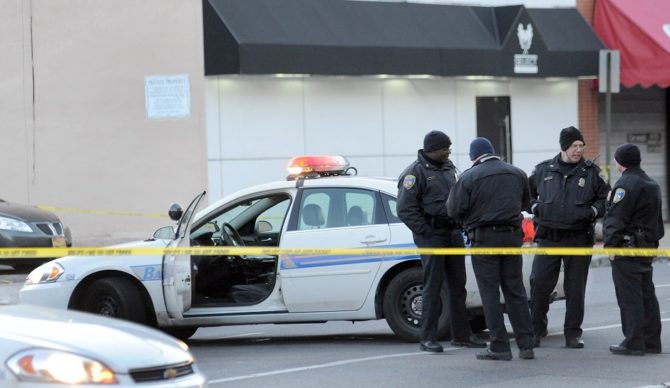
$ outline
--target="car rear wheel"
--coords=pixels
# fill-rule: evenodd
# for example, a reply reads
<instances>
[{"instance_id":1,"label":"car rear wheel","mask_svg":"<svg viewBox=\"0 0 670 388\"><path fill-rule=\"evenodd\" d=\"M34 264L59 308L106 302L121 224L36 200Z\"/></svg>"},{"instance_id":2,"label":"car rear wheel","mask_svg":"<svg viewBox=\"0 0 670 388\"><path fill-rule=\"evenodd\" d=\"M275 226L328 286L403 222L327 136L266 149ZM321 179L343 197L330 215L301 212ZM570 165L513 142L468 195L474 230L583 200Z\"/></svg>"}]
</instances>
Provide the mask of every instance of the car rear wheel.
<instances>
[{"instance_id":1,"label":"car rear wheel","mask_svg":"<svg viewBox=\"0 0 670 388\"><path fill-rule=\"evenodd\" d=\"M421 327L422 296L423 286L423 270L419 267L415 267L403 271L394 277L389 284L385 292L383 306L384 315L390 327L399 338L405 341L412 342L418 342L420 337ZM438 337L441 339L450 339L450 329L449 312L443 308L438 323ZM447 306L446 293L442 291L441 298L443 306Z\"/></svg>"},{"instance_id":2,"label":"car rear wheel","mask_svg":"<svg viewBox=\"0 0 670 388\"><path fill-rule=\"evenodd\" d=\"M140 292L137 288L130 280L122 278L103 278L95 281L89 286L85 292L81 305L81 310L98 314L127 320L143 324L147 324L148 320L142 296Z\"/></svg>"},{"instance_id":3,"label":"car rear wheel","mask_svg":"<svg viewBox=\"0 0 670 388\"><path fill-rule=\"evenodd\" d=\"M188 326L184 327L167 327L161 328L164 332L172 336L181 340L185 341L194 335L198 328L199 327L195 327Z\"/></svg>"}]
</instances>

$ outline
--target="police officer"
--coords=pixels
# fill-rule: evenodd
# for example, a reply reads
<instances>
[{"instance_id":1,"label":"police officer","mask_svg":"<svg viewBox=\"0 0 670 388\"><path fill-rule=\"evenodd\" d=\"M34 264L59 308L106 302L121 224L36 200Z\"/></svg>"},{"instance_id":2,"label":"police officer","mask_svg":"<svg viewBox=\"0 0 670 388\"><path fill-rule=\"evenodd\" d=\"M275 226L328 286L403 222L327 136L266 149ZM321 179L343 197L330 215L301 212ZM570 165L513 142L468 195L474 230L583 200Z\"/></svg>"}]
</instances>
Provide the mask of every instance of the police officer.
<instances>
[{"instance_id":1,"label":"police officer","mask_svg":"<svg viewBox=\"0 0 670 388\"><path fill-rule=\"evenodd\" d=\"M606 198L609 188L598 168L592 161L583 159L585 144L581 131L572 126L561 130L559 141L561 149L560 153L553 158L539 163L530 176L531 208L537 228L535 238L539 247L594 247L594 220L604 215ZM566 310L564 324L565 345L569 348L584 348L581 325L583 321L585 292L591 256L535 255L530 281L531 289L531 312L534 330L534 346L540 346L541 338L547 335L547 316L551 295L557 283L563 260L564 266L564 288L566 299Z\"/></svg>"},{"instance_id":2,"label":"police officer","mask_svg":"<svg viewBox=\"0 0 670 388\"><path fill-rule=\"evenodd\" d=\"M399 177L397 210L399 218L405 223L412 232L415 244L420 248L434 248L453 247L462 248L464 244L460 225L447 216L445 204L449 193L456 181L456 168L449 159L451 142L448 136L440 131L430 131L424 138L423 149L418 151L417 160L407 167ZM440 294L445 281L448 288L452 341L452 345L470 347L486 347L472 336L466 306L466 277L464 256L421 255L421 261L424 272L423 281L420 349L429 352L443 352L443 347L438 341L438 320L442 308Z\"/></svg>"},{"instance_id":3,"label":"police officer","mask_svg":"<svg viewBox=\"0 0 670 388\"><path fill-rule=\"evenodd\" d=\"M624 144L617 148L614 158L617 169L622 175L615 185L608 201L607 211L603 224L605 247L622 247L657 248L664 233L660 187L640 167L641 158L639 148L632 144ZM618 303L620 310L624 340L618 345L610 345L610 352L619 355L643 355L647 353L661 353L661 321L658 302L653 281L652 257L640 257L614 256L612 262L612 274Z\"/></svg>"},{"instance_id":4,"label":"police officer","mask_svg":"<svg viewBox=\"0 0 670 388\"><path fill-rule=\"evenodd\" d=\"M470 144L470 158L474 163L472 167L464 172L450 193L447 203L448 215L456 219L462 220L474 247L521 247L523 239L521 210L528 208L530 199L527 176L522 170L502 161L499 156L494 155L494 148L487 138L477 138ZM503 292L506 310L514 331L520 359L533 359L533 333L526 291L523 282L521 255L472 255L472 263L483 305L486 322L490 333L490 345L487 350L476 354L476 358L482 360L511 360L512 356L509 339L505 325L499 290Z\"/></svg>"}]
</instances>

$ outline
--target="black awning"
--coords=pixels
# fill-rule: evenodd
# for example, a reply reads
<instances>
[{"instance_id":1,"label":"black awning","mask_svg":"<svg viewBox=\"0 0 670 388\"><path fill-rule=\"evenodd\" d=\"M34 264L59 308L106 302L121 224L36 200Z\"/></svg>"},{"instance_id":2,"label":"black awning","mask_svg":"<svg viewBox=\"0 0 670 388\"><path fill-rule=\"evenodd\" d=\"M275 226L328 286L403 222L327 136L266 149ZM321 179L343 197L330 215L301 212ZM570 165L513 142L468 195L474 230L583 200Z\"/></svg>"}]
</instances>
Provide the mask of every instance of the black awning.
<instances>
[{"instance_id":1,"label":"black awning","mask_svg":"<svg viewBox=\"0 0 670 388\"><path fill-rule=\"evenodd\" d=\"M205 59L205 74L279 74L362 75L385 74L401 75L422 74L446 76L463 75L517 76L573 76L597 74L598 50L603 47L575 9L527 10L522 6L510 7L476 7L409 3L336 0L203 0ZM544 58L539 57L537 73L514 73L514 52L522 53L518 40L514 49L517 27L520 22L534 24L539 34L534 35L532 44L526 55L535 55L532 49L545 47L537 55L546 55L547 66L543 66ZM562 41L556 25L571 31ZM546 34L545 43L540 41Z\"/></svg>"}]
</instances>

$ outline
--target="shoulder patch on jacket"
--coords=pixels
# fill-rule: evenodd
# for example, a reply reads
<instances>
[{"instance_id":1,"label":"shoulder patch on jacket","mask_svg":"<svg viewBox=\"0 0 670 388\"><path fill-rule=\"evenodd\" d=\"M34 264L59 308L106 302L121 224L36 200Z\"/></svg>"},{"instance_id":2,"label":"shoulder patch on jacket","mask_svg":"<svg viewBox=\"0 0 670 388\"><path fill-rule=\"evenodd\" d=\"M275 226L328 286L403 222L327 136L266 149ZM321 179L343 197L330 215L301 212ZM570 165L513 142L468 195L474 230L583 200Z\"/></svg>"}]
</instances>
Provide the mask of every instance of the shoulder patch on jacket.
<instances>
[{"instance_id":1,"label":"shoulder patch on jacket","mask_svg":"<svg viewBox=\"0 0 670 388\"><path fill-rule=\"evenodd\" d=\"M625 196L626 192L623 188L617 188L614 193L614 195L612 201L613 203L617 203L623 200Z\"/></svg>"},{"instance_id":2,"label":"shoulder patch on jacket","mask_svg":"<svg viewBox=\"0 0 670 388\"><path fill-rule=\"evenodd\" d=\"M413 175L406 175L403 180L403 187L408 190L412 189L414 186L416 182L416 177Z\"/></svg>"}]
</instances>

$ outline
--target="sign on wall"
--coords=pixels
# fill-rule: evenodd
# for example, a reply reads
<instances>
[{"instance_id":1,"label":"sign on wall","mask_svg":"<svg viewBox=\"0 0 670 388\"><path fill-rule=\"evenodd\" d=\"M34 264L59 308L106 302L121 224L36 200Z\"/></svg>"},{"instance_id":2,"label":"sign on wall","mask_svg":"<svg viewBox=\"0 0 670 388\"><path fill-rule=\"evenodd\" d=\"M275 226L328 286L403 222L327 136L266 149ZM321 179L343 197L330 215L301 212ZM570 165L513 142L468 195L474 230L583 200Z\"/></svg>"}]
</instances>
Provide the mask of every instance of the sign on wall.
<instances>
[{"instance_id":1,"label":"sign on wall","mask_svg":"<svg viewBox=\"0 0 670 388\"><path fill-rule=\"evenodd\" d=\"M519 43L523 53L514 55L514 73L529 74L534 74L538 73L538 55L534 54L528 54L531 47L533 38L533 25L528 22L524 28L523 23L519 23L517 29L517 35Z\"/></svg>"},{"instance_id":2,"label":"sign on wall","mask_svg":"<svg viewBox=\"0 0 670 388\"><path fill-rule=\"evenodd\" d=\"M169 75L145 76L145 93L146 115L148 119L177 118L190 117L190 86L189 77L186 73L181 75Z\"/></svg>"}]
</instances>

